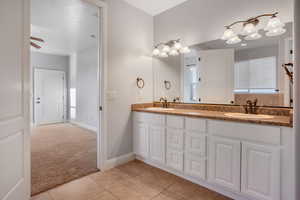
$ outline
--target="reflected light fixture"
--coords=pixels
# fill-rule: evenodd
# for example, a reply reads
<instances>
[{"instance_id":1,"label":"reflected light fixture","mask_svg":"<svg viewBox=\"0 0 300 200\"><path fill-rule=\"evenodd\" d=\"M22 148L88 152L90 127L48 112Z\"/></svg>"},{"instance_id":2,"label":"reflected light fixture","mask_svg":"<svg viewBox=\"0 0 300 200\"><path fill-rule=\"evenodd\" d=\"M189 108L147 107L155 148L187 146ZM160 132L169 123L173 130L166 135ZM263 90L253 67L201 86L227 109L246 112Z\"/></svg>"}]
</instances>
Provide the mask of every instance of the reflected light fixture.
<instances>
[{"instance_id":1,"label":"reflected light fixture","mask_svg":"<svg viewBox=\"0 0 300 200\"><path fill-rule=\"evenodd\" d=\"M179 54L183 54L190 53L191 51L189 47L185 46L183 46L179 39L175 40L171 40L165 43L160 43L155 46L153 50L152 55L155 56L163 58L170 56L178 56Z\"/></svg>"},{"instance_id":2,"label":"reflected light fixture","mask_svg":"<svg viewBox=\"0 0 300 200\"><path fill-rule=\"evenodd\" d=\"M285 25L285 24L281 22L277 15L278 15L278 12L274 12L276 13L264 14L260 15L249 19L244 21L238 21L231 24L227 26L225 26L226 28L221 39L226 41L227 44L236 44L242 41L242 40L239 35L244 36L245 41L246 40L256 40L261 38L262 36L259 32L258 25L260 22L260 18L265 17L270 17L270 18L267 25L266 26L263 30L267 32L264 34L268 37L278 36L283 34L286 32ZM243 24L243 29L239 32L235 32L232 28L232 27L237 24Z\"/></svg>"}]
</instances>

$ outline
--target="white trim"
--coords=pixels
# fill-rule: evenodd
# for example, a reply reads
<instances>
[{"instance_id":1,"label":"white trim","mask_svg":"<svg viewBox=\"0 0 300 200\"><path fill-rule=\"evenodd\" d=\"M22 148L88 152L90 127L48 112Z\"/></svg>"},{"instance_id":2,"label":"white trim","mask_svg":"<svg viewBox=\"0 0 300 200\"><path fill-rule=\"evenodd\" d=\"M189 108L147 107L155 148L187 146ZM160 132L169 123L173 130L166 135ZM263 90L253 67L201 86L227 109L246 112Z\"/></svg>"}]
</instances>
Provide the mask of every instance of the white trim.
<instances>
[{"instance_id":1,"label":"white trim","mask_svg":"<svg viewBox=\"0 0 300 200\"><path fill-rule=\"evenodd\" d=\"M77 121L71 120L70 123L82 128L85 129L95 132L97 132L98 128L93 126L89 125L88 124Z\"/></svg>"},{"instance_id":2,"label":"white trim","mask_svg":"<svg viewBox=\"0 0 300 200\"><path fill-rule=\"evenodd\" d=\"M99 59L98 57L99 63L98 82L99 90L100 90L98 95L99 99L97 110L99 110L99 107L102 106L103 110L99 112L99 121L97 137L97 165L98 169L103 170L107 161L108 156L107 155L107 145L108 141L107 134L107 123L108 125L107 116L107 101L106 94L108 82L107 79L107 62L108 54L107 56L108 48L108 41L107 43L108 37L107 30L108 26L107 23L108 19L107 10L107 5L105 2L98 0L84 0L85 2L93 5L99 7L99 15L101 20L99 20L99 27L98 29L100 34L99 45L98 44L99 50Z\"/></svg>"},{"instance_id":3,"label":"white trim","mask_svg":"<svg viewBox=\"0 0 300 200\"><path fill-rule=\"evenodd\" d=\"M134 153L130 153L119 157L113 158L109 160L107 160L102 170L108 170L110 169L118 166L124 164L133 160L135 160L135 155Z\"/></svg>"}]
</instances>

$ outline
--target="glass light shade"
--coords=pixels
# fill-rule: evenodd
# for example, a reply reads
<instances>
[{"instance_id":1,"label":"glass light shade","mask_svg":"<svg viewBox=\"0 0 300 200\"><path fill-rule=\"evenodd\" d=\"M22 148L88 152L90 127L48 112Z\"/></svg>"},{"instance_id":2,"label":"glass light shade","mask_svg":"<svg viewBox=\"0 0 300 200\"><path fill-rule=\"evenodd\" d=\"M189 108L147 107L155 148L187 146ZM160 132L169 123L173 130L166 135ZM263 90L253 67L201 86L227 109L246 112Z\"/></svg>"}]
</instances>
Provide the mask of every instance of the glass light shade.
<instances>
[{"instance_id":1,"label":"glass light shade","mask_svg":"<svg viewBox=\"0 0 300 200\"><path fill-rule=\"evenodd\" d=\"M224 40L228 40L236 36L236 34L231 28L227 28L224 33L221 39Z\"/></svg>"},{"instance_id":2,"label":"glass light shade","mask_svg":"<svg viewBox=\"0 0 300 200\"><path fill-rule=\"evenodd\" d=\"M267 32L266 31L266 36L270 37L277 36L284 34L286 31L286 29L285 29L281 27L281 28L274 29L270 30Z\"/></svg>"},{"instance_id":3,"label":"glass light shade","mask_svg":"<svg viewBox=\"0 0 300 200\"><path fill-rule=\"evenodd\" d=\"M227 44L236 44L241 42L241 39L237 36L234 37L226 41Z\"/></svg>"},{"instance_id":4,"label":"glass light shade","mask_svg":"<svg viewBox=\"0 0 300 200\"><path fill-rule=\"evenodd\" d=\"M167 53L170 52L171 48L167 45L164 45L162 51Z\"/></svg>"},{"instance_id":5,"label":"glass light shade","mask_svg":"<svg viewBox=\"0 0 300 200\"><path fill-rule=\"evenodd\" d=\"M155 48L152 53L154 56L158 56L160 54L160 50L157 48Z\"/></svg>"},{"instance_id":6,"label":"glass light shade","mask_svg":"<svg viewBox=\"0 0 300 200\"><path fill-rule=\"evenodd\" d=\"M258 32L254 32L256 33L253 33L245 37L245 40L256 40L261 38L262 37L261 34L258 33Z\"/></svg>"},{"instance_id":7,"label":"glass light shade","mask_svg":"<svg viewBox=\"0 0 300 200\"><path fill-rule=\"evenodd\" d=\"M159 55L159 57L165 58L169 56L168 55L166 52L161 52Z\"/></svg>"},{"instance_id":8,"label":"glass light shade","mask_svg":"<svg viewBox=\"0 0 300 200\"><path fill-rule=\"evenodd\" d=\"M275 29L282 28L286 25L283 23L282 23L278 17L271 17L269 20L268 24L267 25L264 30L267 31L268 31Z\"/></svg>"},{"instance_id":9,"label":"glass light shade","mask_svg":"<svg viewBox=\"0 0 300 200\"><path fill-rule=\"evenodd\" d=\"M245 25L243 29L241 34L246 36L249 35L250 35L256 32L257 30L255 25L251 23L249 23Z\"/></svg>"},{"instance_id":10,"label":"glass light shade","mask_svg":"<svg viewBox=\"0 0 300 200\"><path fill-rule=\"evenodd\" d=\"M178 50L175 48L171 49L172 50L168 53L172 56L176 56L179 55Z\"/></svg>"},{"instance_id":11,"label":"glass light shade","mask_svg":"<svg viewBox=\"0 0 300 200\"><path fill-rule=\"evenodd\" d=\"M174 47L175 49L180 50L182 47L181 43L179 42L175 42Z\"/></svg>"},{"instance_id":12,"label":"glass light shade","mask_svg":"<svg viewBox=\"0 0 300 200\"><path fill-rule=\"evenodd\" d=\"M180 49L180 53L185 54L192 52L191 51L189 47L184 47Z\"/></svg>"}]
</instances>

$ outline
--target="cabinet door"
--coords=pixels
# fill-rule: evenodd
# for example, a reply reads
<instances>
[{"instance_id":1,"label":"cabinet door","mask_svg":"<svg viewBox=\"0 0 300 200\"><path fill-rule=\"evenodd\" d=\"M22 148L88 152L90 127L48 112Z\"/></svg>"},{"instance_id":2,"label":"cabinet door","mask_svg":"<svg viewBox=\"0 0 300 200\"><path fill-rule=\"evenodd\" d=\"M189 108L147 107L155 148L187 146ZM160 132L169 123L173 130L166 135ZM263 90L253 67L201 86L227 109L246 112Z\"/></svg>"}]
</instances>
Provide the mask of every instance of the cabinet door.
<instances>
[{"instance_id":1,"label":"cabinet door","mask_svg":"<svg viewBox=\"0 0 300 200\"><path fill-rule=\"evenodd\" d=\"M139 122L135 123L134 132L134 150L135 154L140 156L144 158L147 158L149 153L149 145L148 128L147 124L143 123L137 123Z\"/></svg>"},{"instance_id":2,"label":"cabinet door","mask_svg":"<svg viewBox=\"0 0 300 200\"><path fill-rule=\"evenodd\" d=\"M164 164L165 162L165 129L164 127L156 126L150 126L149 129L150 147L150 159L156 162Z\"/></svg>"},{"instance_id":3,"label":"cabinet door","mask_svg":"<svg viewBox=\"0 0 300 200\"><path fill-rule=\"evenodd\" d=\"M217 184L231 189L235 191L240 191L240 165L241 147L241 143L238 141L216 137L211 137L209 144L209 181Z\"/></svg>"},{"instance_id":4,"label":"cabinet door","mask_svg":"<svg viewBox=\"0 0 300 200\"><path fill-rule=\"evenodd\" d=\"M276 200L280 199L280 150L275 147L269 147L267 146L248 143L242 143L242 183L241 187L242 193L246 194L260 200Z\"/></svg>"}]
</instances>

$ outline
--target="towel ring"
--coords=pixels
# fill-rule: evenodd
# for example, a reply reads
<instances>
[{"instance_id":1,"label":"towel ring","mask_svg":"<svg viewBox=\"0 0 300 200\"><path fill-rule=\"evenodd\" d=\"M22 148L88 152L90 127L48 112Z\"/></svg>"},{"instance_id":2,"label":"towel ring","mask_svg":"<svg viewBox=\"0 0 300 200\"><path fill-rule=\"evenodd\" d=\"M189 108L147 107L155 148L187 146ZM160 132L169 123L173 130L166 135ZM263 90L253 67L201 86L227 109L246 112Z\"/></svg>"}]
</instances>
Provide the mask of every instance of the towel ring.
<instances>
[{"instance_id":1,"label":"towel ring","mask_svg":"<svg viewBox=\"0 0 300 200\"><path fill-rule=\"evenodd\" d=\"M165 89L170 90L171 88L171 82L166 80L164 81Z\"/></svg>"},{"instance_id":2,"label":"towel ring","mask_svg":"<svg viewBox=\"0 0 300 200\"><path fill-rule=\"evenodd\" d=\"M143 89L145 85L145 81L141 78L138 77L137 80L136 84L139 89Z\"/></svg>"}]
</instances>

